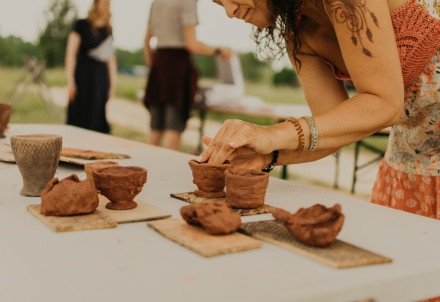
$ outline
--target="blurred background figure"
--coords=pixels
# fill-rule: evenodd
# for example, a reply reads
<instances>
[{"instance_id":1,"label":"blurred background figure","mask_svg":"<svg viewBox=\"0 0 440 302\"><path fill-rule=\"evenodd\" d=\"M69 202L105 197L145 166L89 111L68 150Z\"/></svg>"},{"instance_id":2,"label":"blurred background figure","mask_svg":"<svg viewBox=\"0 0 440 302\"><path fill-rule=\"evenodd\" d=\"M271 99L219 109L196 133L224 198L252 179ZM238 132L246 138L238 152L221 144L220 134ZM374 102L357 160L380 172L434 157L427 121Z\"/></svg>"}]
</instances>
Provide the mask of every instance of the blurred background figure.
<instances>
[{"instance_id":1,"label":"blurred background figure","mask_svg":"<svg viewBox=\"0 0 440 302\"><path fill-rule=\"evenodd\" d=\"M163 138L163 146L177 151L180 147L181 134L185 129L197 89L198 75L192 59L192 54L205 55L217 55L228 59L232 53L230 49L213 47L199 42L196 35L196 25L198 24L196 0L154 0L151 7L147 31L145 36L144 53L145 62L150 69L144 100L144 104L148 108L151 117L149 143L155 145L160 145ZM154 51L151 47L150 43L153 36L158 40Z\"/></svg>"},{"instance_id":2,"label":"blurred background figure","mask_svg":"<svg viewBox=\"0 0 440 302\"><path fill-rule=\"evenodd\" d=\"M92 130L104 133L110 133L110 128L106 118L106 114L105 110L107 101L113 93L116 75L116 60L113 51L113 44L110 5L110 0L94 0L87 17L88 18L77 20L74 24L68 38L65 61L65 65L68 87L68 92L69 102L67 116L67 124L73 125Z\"/></svg>"}]
</instances>

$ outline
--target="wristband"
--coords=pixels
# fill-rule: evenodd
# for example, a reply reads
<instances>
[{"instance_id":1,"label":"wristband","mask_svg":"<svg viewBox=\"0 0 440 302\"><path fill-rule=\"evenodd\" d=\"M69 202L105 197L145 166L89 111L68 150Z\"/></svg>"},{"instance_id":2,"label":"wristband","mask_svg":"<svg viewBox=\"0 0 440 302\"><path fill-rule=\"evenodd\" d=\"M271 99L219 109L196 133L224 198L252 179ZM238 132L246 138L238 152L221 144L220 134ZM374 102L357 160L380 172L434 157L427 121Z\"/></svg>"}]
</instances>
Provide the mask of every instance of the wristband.
<instances>
[{"instance_id":1,"label":"wristband","mask_svg":"<svg viewBox=\"0 0 440 302\"><path fill-rule=\"evenodd\" d=\"M269 172L273 170L273 169L276 165L278 158L279 152L278 150L274 150L272 156L272 160L268 167L262 169L261 171L264 172Z\"/></svg>"}]
</instances>

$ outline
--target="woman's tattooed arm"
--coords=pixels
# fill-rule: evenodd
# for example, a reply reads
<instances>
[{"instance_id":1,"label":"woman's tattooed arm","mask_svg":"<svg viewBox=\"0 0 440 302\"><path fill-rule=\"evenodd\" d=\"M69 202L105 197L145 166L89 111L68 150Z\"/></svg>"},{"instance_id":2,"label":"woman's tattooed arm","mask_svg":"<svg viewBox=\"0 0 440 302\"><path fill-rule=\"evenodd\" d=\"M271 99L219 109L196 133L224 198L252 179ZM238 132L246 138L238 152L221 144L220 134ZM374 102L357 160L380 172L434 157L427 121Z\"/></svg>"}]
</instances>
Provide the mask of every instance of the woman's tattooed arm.
<instances>
[{"instance_id":1,"label":"woman's tattooed arm","mask_svg":"<svg viewBox=\"0 0 440 302\"><path fill-rule=\"evenodd\" d=\"M352 43L356 46L360 43L363 53L369 57L373 56L369 49L366 48L362 37L364 33L370 42L373 43L373 35L369 25L369 20L372 20L376 27L379 27L377 18L374 13L369 10L366 6L366 0L326 0L327 7L329 8L329 13L333 14L336 21L341 24L345 24L352 34L351 39Z\"/></svg>"}]
</instances>

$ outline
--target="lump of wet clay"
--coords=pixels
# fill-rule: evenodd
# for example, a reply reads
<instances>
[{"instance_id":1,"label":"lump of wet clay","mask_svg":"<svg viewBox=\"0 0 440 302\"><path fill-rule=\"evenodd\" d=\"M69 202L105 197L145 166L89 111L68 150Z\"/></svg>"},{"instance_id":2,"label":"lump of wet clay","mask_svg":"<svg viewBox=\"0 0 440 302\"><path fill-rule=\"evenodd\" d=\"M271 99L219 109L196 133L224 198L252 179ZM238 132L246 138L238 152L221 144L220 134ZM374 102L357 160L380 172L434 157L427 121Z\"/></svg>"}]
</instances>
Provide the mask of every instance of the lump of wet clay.
<instances>
[{"instance_id":1,"label":"lump of wet clay","mask_svg":"<svg viewBox=\"0 0 440 302\"><path fill-rule=\"evenodd\" d=\"M296 238L305 243L312 246L325 247L331 244L335 240L343 225L345 217L341 210L341 206L337 204L330 208L328 208L320 204L316 204L308 208L301 208L293 215L282 209L277 208L272 213L273 217L284 222L286 227Z\"/></svg>"},{"instance_id":2,"label":"lump of wet clay","mask_svg":"<svg viewBox=\"0 0 440 302\"><path fill-rule=\"evenodd\" d=\"M232 211L227 204L220 202L209 202L205 203L201 203L185 206L180 209L181 216L188 224L202 226L206 232L212 235L224 235L236 231L241 225L241 219L239 214Z\"/></svg>"},{"instance_id":3,"label":"lump of wet clay","mask_svg":"<svg viewBox=\"0 0 440 302\"><path fill-rule=\"evenodd\" d=\"M56 177L49 181L41 194L41 213L48 216L65 216L91 213L96 209L99 203L97 192L93 184L88 180L80 181L76 174L73 174L60 181Z\"/></svg>"}]
</instances>

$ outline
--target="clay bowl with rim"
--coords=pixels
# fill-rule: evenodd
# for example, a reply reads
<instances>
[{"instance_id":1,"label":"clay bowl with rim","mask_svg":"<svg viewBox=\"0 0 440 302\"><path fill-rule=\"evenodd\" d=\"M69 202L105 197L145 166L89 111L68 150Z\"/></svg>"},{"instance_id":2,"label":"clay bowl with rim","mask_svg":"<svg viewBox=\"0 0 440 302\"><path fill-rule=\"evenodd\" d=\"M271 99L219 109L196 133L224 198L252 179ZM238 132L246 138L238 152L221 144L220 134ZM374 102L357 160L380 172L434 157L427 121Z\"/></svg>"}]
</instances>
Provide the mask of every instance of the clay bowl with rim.
<instances>
[{"instance_id":1,"label":"clay bowl with rim","mask_svg":"<svg viewBox=\"0 0 440 302\"><path fill-rule=\"evenodd\" d=\"M225 191L224 193L225 183L225 178L224 174L225 170L229 168L230 164L226 163L221 165L217 165L205 163L200 163L194 160L190 160L188 163L191 169L193 177L193 183L196 184L197 188L194 192L195 195L199 197L216 198L220 198L225 197Z\"/></svg>"},{"instance_id":2,"label":"clay bowl with rim","mask_svg":"<svg viewBox=\"0 0 440 302\"><path fill-rule=\"evenodd\" d=\"M235 168L226 170L225 174L226 196L226 202L234 208L247 209L252 209L257 208L263 205L265 201L266 190L269 182L269 174L264 172L252 169L233 169Z\"/></svg>"},{"instance_id":3,"label":"clay bowl with rim","mask_svg":"<svg viewBox=\"0 0 440 302\"><path fill-rule=\"evenodd\" d=\"M147 180L147 170L141 167L131 166L116 166L114 167L109 167L100 169L93 172L93 176L96 188L101 191L101 194L108 198L111 202L107 203L106 208L114 210L125 210L135 208L138 204L132 199L142 191L143 186Z\"/></svg>"},{"instance_id":4,"label":"clay bowl with rim","mask_svg":"<svg viewBox=\"0 0 440 302\"><path fill-rule=\"evenodd\" d=\"M95 161L97 162L86 163L84 166L84 170L86 174L88 180L95 186L94 182L93 173L95 171L103 168L119 166L119 163L112 161Z\"/></svg>"}]
</instances>

